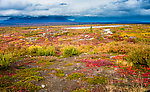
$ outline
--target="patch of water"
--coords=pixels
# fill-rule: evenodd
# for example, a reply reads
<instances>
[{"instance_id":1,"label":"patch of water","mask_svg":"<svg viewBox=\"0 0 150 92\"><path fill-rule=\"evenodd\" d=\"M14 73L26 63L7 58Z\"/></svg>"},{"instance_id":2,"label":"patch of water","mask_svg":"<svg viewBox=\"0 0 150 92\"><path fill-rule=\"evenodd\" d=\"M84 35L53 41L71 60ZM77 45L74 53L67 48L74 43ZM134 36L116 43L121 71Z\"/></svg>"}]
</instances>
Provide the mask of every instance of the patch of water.
<instances>
[{"instance_id":1,"label":"patch of water","mask_svg":"<svg viewBox=\"0 0 150 92\"><path fill-rule=\"evenodd\" d=\"M111 25L109 26L92 26L93 29L94 28L99 28L112 27L117 27L130 26L128 25ZM91 26L86 26L88 27L68 27L64 29L87 29L91 28Z\"/></svg>"}]
</instances>

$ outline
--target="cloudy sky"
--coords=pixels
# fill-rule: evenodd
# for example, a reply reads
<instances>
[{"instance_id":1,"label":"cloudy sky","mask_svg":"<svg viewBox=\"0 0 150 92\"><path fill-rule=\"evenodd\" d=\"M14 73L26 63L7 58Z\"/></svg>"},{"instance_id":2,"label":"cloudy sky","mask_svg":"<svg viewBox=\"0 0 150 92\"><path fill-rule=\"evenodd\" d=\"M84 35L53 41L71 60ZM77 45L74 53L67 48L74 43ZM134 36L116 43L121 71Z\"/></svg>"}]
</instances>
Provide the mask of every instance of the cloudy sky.
<instances>
[{"instance_id":1,"label":"cloudy sky","mask_svg":"<svg viewBox=\"0 0 150 92\"><path fill-rule=\"evenodd\" d=\"M0 0L0 16L45 16L54 15L73 16L98 16L104 17L123 16L150 16L150 0Z\"/></svg>"}]
</instances>

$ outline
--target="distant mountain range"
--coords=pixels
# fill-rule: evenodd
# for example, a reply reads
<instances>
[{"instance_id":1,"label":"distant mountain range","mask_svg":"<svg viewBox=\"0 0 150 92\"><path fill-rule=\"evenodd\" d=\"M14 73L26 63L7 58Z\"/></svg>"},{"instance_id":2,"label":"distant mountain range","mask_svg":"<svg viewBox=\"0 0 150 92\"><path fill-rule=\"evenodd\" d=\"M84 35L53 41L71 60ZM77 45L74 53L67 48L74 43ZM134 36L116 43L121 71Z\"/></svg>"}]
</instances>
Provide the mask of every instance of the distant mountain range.
<instances>
[{"instance_id":1,"label":"distant mountain range","mask_svg":"<svg viewBox=\"0 0 150 92\"><path fill-rule=\"evenodd\" d=\"M141 16L124 17L106 17L90 16L42 16L38 17L26 16L0 16L0 26L5 26L9 25L8 26L20 24L19 25L23 24L21 25L28 24L42 24L42 23L46 24L55 25L60 24L58 25L67 24L79 24L100 23L105 24L109 23L110 25L110 23L121 24L136 24L134 23L143 24L150 24L150 17L148 16L141 17Z\"/></svg>"}]
</instances>

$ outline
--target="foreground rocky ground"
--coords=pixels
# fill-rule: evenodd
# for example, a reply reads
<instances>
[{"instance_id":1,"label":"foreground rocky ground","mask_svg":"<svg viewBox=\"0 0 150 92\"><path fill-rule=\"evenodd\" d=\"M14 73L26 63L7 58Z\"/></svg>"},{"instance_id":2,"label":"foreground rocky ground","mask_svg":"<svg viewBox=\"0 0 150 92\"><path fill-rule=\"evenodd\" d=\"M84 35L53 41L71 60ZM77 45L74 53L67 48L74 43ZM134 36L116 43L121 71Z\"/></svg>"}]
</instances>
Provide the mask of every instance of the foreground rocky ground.
<instances>
[{"instance_id":1,"label":"foreground rocky ground","mask_svg":"<svg viewBox=\"0 0 150 92\"><path fill-rule=\"evenodd\" d=\"M40 87L40 91L39 89L38 92L72 92L70 91L77 92L118 92L122 91L129 92L134 92L134 91L138 92L147 91L147 87L146 89L145 86L148 85L148 84L142 86L143 79L141 75L142 73L138 73L136 69L130 69L133 67L122 66L115 63L118 60L123 60L124 55L114 56L107 54L98 55L96 54L91 55L86 53L84 53L78 56L75 56L63 58L64 57L60 58L51 56L44 56L28 58L22 61L23 60L21 60L16 63L12 64L13 66L11 67L18 66L23 70L29 69L29 75L34 72L38 72L38 75L35 76L39 77L36 81L36 77L33 81L32 78L34 76L30 76L31 79L29 79L30 82ZM49 59L49 62L43 62L37 60L41 58L45 60ZM147 74L149 77L149 72L147 72L143 74ZM120 57L120 59L115 59L115 57ZM20 65L19 62L24 62L24 64L20 63ZM25 88L20 91L25 91ZM146 83L149 83L149 81L146 81Z\"/></svg>"},{"instance_id":2,"label":"foreground rocky ground","mask_svg":"<svg viewBox=\"0 0 150 92\"><path fill-rule=\"evenodd\" d=\"M65 26L57 27L50 27L38 28L34 29L29 27L17 28L1 28L2 32L4 32L6 29L11 30L12 34L5 33L1 34L0 39L1 44L0 45L0 91L5 92L36 92L34 91L43 92L148 92L150 89L150 67L149 63L150 59L149 34L149 25L130 25L130 27L123 27L106 29L112 32L107 33L105 29L92 29L92 28L85 30L61 30L61 28Z\"/></svg>"}]
</instances>

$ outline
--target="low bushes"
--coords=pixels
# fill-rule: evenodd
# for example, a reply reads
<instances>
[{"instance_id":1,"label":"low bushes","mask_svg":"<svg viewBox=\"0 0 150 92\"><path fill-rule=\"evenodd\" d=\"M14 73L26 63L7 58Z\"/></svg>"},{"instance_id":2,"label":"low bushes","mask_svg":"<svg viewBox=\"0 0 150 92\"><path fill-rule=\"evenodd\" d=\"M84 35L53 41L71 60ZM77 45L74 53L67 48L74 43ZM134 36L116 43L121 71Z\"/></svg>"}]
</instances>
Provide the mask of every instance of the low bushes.
<instances>
[{"instance_id":1,"label":"low bushes","mask_svg":"<svg viewBox=\"0 0 150 92\"><path fill-rule=\"evenodd\" d=\"M39 55L42 56L54 56L55 54L55 49L51 46L47 46L49 47L39 49L38 52Z\"/></svg>"},{"instance_id":2,"label":"low bushes","mask_svg":"<svg viewBox=\"0 0 150 92\"><path fill-rule=\"evenodd\" d=\"M39 50L43 48L39 46L33 46L33 45L29 47L28 50L29 54L34 56L37 55L38 51Z\"/></svg>"},{"instance_id":3,"label":"low bushes","mask_svg":"<svg viewBox=\"0 0 150 92\"><path fill-rule=\"evenodd\" d=\"M144 46L139 48L135 50L134 50L129 53L128 53L127 57L127 61L132 62L134 62L132 63L136 66L141 66L139 65L146 67L150 67L150 46Z\"/></svg>"},{"instance_id":4,"label":"low bushes","mask_svg":"<svg viewBox=\"0 0 150 92\"><path fill-rule=\"evenodd\" d=\"M112 42L106 45L108 46L106 47L108 52L111 53L125 54L126 54L131 51L137 49L139 47L141 47L141 45L138 45L126 43L124 42L125 43L121 42Z\"/></svg>"},{"instance_id":5,"label":"low bushes","mask_svg":"<svg viewBox=\"0 0 150 92\"><path fill-rule=\"evenodd\" d=\"M17 49L17 48L12 51L13 55L13 57L17 57L24 56L27 54L27 48L25 47L21 47L23 48Z\"/></svg>"},{"instance_id":6,"label":"low bushes","mask_svg":"<svg viewBox=\"0 0 150 92\"><path fill-rule=\"evenodd\" d=\"M11 63L12 61L13 63L13 58L12 60L13 56L11 53L3 53L5 54L0 54L0 69L4 69L9 67Z\"/></svg>"},{"instance_id":7,"label":"low bushes","mask_svg":"<svg viewBox=\"0 0 150 92\"><path fill-rule=\"evenodd\" d=\"M55 53L55 49L51 46L45 47L37 46L32 46L34 45L30 46L28 50L30 51L28 51L31 56L37 56L35 55L42 56L53 56L57 53Z\"/></svg>"},{"instance_id":8,"label":"low bushes","mask_svg":"<svg viewBox=\"0 0 150 92\"><path fill-rule=\"evenodd\" d=\"M63 49L63 56L66 56L64 57L68 56L79 55L80 53L78 49L73 46L69 46Z\"/></svg>"},{"instance_id":9,"label":"low bushes","mask_svg":"<svg viewBox=\"0 0 150 92\"><path fill-rule=\"evenodd\" d=\"M34 46L33 45L29 47L28 50L28 54L32 56L55 56L57 52L58 53L61 52L61 51L58 52L54 47L50 46L46 47L36 46ZM69 56L78 55L80 54L79 50L75 47L73 46L69 46L67 47L62 47L62 50L61 48L62 51L62 55L65 57Z\"/></svg>"}]
</instances>

